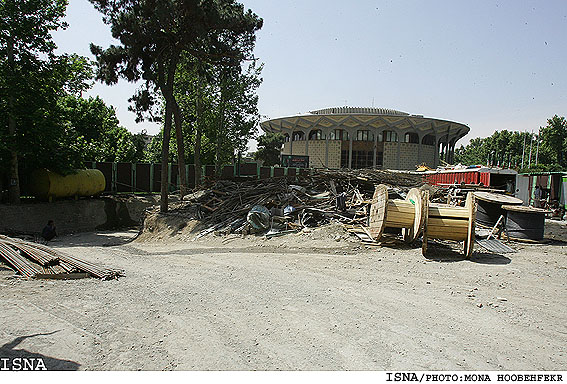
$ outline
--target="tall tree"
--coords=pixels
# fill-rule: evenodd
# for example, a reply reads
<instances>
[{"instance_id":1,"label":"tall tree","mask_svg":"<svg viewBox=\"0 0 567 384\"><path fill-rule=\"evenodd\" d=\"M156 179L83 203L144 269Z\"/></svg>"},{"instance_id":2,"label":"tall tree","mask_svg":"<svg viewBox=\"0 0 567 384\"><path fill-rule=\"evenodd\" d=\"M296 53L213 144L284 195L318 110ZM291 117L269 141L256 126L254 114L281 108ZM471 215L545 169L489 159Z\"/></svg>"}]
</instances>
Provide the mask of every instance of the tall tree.
<instances>
[{"instance_id":1,"label":"tall tree","mask_svg":"<svg viewBox=\"0 0 567 384\"><path fill-rule=\"evenodd\" d=\"M120 46L113 45L106 49L91 45L91 50L97 58L98 64L97 77L109 84L116 83L121 76L129 81L145 80L147 90L158 89L165 100L165 107L162 150L161 211L166 212L168 208L167 162L169 157L169 145L172 122L172 115L176 102L174 97L175 77L181 55L185 53L202 60L213 62L231 58L241 58L243 53L229 39L234 36L246 35L246 39L255 40L255 31L262 27L262 20L250 11L245 12L244 7L233 0L90 0L100 12L104 14L104 21L112 26L112 35L121 42ZM175 128L181 130L181 125Z\"/></svg>"},{"instance_id":2,"label":"tall tree","mask_svg":"<svg viewBox=\"0 0 567 384\"><path fill-rule=\"evenodd\" d=\"M19 102L23 96L23 92L33 89L31 85L37 77L32 76L40 71L46 72L46 67L55 57L54 52L56 47L51 36L51 32L59 28L65 28L66 24L62 21L67 3L67 0L29 0L25 1L0 1L0 78L2 78L2 99L6 100L5 106L7 114L7 142L10 153L9 190L8 201L13 204L19 203L20 197L19 166L19 154L18 143L22 127L18 125L18 118L24 112L18 108Z\"/></svg>"},{"instance_id":3,"label":"tall tree","mask_svg":"<svg viewBox=\"0 0 567 384\"><path fill-rule=\"evenodd\" d=\"M280 153L281 147L284 142L284 138L283 134L279 133L266 133L258 138L258 149L254 155L255 160L263 160L265 166L272 166L280 163Z\"/></svg>"},{"instance_id":4,"label":"tall tree","mask_svg":"<svg viewBox=\"0 0 567 384\"><path fill-rule=\"evenodd\" d=\"M65 125L66 131L65 135L77 150L81 162L92 161L103 161L136 162L142 160L145 144L144 133L134 135L120 125L114 107L106 105L102 99L95 97L83 98L69 95L60 99L59 103L61 108L62 114L61 124Z\"/></svg>"},{"instance_id":5,"label":"tall tree","mask_svg":"<svg viewBox=\"0 0 567 384\"><path fill-rule=\"evenodd\" d=\"M567 122L565 117L559 117L558 115L554 115L553 117L547 120L547 126L541 128L542 151L542 155L545 156L548 163L559 166L557 168L567 169Z\"/></svg>"},{"instance_id":6,"label":"tall tree","mask_svg":"<svg viewBox=\"0 0 567 384\"><path fill-rule=\"evenodd\" d=\"M540 128L540 133L510 131L504 130L495 132L489 137L472 139L467 146L462 146L455 151L455 161L465 164L484 164L505 167L509 166L521 170L556 170L567 169L567 124L564 117L555 116L548 120L548 126ZM536 150L538 154L538 167L536 167ZM532 155L530 160L530 142L532 146ZM540 147L536 149L539 141Z\"/></svg>"}]
</instances>

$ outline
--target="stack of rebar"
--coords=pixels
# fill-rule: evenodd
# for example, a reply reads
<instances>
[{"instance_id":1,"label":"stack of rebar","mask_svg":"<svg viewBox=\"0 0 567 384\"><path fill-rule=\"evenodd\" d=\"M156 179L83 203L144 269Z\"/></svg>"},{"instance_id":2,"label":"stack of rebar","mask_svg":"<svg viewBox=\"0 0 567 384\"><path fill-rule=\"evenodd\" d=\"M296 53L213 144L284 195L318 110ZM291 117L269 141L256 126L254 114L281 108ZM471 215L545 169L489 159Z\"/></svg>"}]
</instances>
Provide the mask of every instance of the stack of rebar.
<instances>
[{"instance_id":1,"label":"stack of rebar","mask_svg":"<svg viewBox=\"0 0 567 384\"><path fill-rule=\"evenodd\" d=\"M40 244L28 242L23 240L0 235L0 261L4 261L11 267L23 276L29 278L35 277L64 279L91 276L105 280L114 279L124 275L123 271L115 269L102 267L55 250L47 246Z\"/></svg>"},{"instance_id":2,"label":"stack of rebar","mask_svg":"<svg viewBox=\"0 0 567 384\"><path fill-rule=\"evenodd\" d=\"M95 277L105 280L115 279L123 275L123 271L120 270L102 267L96 265L80 259L64 254L59 254L59 260L76 268L77 269L88 273Z\"/></svg>"},{"instance_id":3,"label":"stack of rebar","mask_svg":"<svg viewBox=\"0 0 567 384\"><path fill-rule=\"evenodd\" d=\"M42 272L42 270L36 267L18 252L5 243L0 242L0 255L8 264L14 268L25 277L33 277Z\"/></svg>"}]
</instances>

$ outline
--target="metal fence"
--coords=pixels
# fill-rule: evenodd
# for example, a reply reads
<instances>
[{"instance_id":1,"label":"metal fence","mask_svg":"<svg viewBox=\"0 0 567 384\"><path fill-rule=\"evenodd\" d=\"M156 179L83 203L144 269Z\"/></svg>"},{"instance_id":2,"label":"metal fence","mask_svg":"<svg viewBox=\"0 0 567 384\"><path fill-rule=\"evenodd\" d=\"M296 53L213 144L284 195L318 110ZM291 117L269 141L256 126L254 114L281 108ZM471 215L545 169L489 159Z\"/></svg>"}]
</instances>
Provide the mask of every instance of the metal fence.
<instances>
[{"instance_id":1,"label":"metal fence","mask_svg":"<svg viewBox=\"0 0 567 384\"><path fill-rule=\"evenodd\" d=\"M90 168L100 170L104 175L106 180L105 193L138 192L146 193L161 192L161 164L152 163L92 162L88 164ZM293 177L297 175L310 173L309 169L286 167L265 167L255 163L242 163L239 165L226 165L222 167L219 177L221 179L244 179L249 178L266 179L272 177L288 176ZM179 168L177 164L169 164L167 180L171 192L178 190L180 185ZM185 173L189 189L195 187L195 166L191 164L185 166ZM202 179L215 177L215 165L204 165L202 169Z\"/></svg>"}]
</instances>

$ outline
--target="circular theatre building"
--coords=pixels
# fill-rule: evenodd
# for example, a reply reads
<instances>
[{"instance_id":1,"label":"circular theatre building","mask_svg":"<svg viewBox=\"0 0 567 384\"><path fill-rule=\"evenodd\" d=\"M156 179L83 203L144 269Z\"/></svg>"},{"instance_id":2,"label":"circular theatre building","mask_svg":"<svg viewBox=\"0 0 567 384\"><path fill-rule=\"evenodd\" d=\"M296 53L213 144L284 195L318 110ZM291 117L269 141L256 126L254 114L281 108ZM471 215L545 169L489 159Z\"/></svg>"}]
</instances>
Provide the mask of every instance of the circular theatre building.
<instances>
[{"instance_id":1,"label":"circular theatre building","mask_svg":"<svg viewBox=\"0 0 567 384\"><path fill-rule=\"evenodd\" d=\"M456 142L470 131L469 127L461 123L409 114L395 110L379 108L338 107L312 111L307 115L302 115L272 119L260 123L264 132L283 133L285 140L281 153L283 159L290 156L306 156L310 167L319 168L377 168L407 170L415 170L417 165L425 164L431 167L436 167L442 159L447 162L452 163Z\"/></svg>"}]
</instances>

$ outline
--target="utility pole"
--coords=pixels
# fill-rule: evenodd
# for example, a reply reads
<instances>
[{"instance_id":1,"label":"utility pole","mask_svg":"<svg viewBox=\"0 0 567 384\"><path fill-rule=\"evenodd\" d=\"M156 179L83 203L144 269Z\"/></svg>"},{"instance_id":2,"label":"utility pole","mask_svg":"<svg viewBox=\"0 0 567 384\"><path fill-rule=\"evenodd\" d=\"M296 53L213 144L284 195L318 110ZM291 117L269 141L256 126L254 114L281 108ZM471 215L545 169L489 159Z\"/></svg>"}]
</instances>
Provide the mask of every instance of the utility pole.
<instances>
[{"instance_id":1,"label":"utility pole","mask_svg":"<svg viewBox=\"0 0 567 384\"><path fill-rule=\"evenodd\" d=\"M17 129L15 115L15 100L14 95L10 94L8 97L8 133L11 141L10 144L10 181L8 187L8 202L11 204L19 204L20 202L19 161L18 154L16 146L17 142L17 137L16 133ZM8 39L7 48L7 61L10 75L14 77L15 69L15 64L14 41L11 35Z\"/></svg>"},{"instance_id":2,"label":"utility pole","mask_svg":"<svg viewBox=\"0 0 567 384\"><path fill-rule=\"evenodd\" d=\"M525 168L524 167L525 148L526 144L526 135L524 135L524 141L522 150L522 154L521 169Z\"/></svg>"},{"instance_id":3,"label":"utility pole","mask_svg":"<svg viewBox=\"0 0 567 384\"><path fill-rule=\"evenodd\" d=\"M531 139L530 142L530 146L529 161L528 168L532 167L531 166L532 149L533 143L533 132L530 132Z\"/></svg>"},{"instance_id":4,"label":"utility pole","mask_svg":"<svg viewBox=\"0 0 567 384\"><path fill-rule=\"evenodd\" d=\"M538 165L538 158L539 150L540 134L541 126L538 131L537 140L536 155L535 164Z\"/></svg>"}]
</instances>

